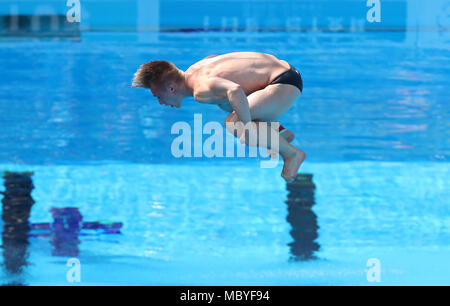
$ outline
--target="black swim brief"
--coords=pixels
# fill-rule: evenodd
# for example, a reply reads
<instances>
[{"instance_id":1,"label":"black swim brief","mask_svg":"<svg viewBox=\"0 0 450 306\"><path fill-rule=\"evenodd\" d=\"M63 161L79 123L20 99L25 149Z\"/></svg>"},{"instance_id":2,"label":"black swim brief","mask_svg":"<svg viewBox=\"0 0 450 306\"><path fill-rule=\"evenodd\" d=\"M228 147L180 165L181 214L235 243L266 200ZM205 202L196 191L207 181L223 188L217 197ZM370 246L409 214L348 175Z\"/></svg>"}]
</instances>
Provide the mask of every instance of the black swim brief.
<instances>
[{"instance_id":1,"label":"black swim brief","mask_svg":"<svg viewBox=\"0 0 450 306\"><path fill-rule=\"evenodd\" d=\"M301 93L303 89L303 84L301 76L297 69L295 69L292 65L288 64L290 65L290 69L281 74L273 80L270 84L289 84L295 86L300 89Z\"/></svg>"}]
</instances>

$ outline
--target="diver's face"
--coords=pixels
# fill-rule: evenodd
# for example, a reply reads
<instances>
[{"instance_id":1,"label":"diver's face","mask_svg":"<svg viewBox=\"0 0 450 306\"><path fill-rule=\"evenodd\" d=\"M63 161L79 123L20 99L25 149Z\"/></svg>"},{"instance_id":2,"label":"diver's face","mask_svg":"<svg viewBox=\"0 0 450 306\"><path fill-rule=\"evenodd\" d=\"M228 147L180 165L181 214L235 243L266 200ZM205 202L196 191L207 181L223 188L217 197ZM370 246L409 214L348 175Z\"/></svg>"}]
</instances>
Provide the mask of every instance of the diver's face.
<instances>
[{"instance_id":1,"label":"diver's face","mask_svg":"<svg viewBox=\"0 0 450 306\"><path fill-rule=\"evenodd\" d=\"M157 88L152 86L151 89L153 95L157 98L160 105L164 105L179 108L181 107L183 98L178 92L177 88L172 85L168 85L170 86L164 86L167 88Z\"/></svg>"}]
</instances>

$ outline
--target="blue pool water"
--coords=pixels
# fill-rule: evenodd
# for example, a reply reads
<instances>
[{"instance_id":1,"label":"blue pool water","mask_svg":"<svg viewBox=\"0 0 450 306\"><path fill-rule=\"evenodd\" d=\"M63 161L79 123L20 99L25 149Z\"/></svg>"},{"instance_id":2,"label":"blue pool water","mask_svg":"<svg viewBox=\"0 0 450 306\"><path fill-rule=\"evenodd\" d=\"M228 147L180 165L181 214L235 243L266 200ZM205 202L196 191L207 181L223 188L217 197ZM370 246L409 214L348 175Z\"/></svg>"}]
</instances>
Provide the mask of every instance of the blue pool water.
<instances>
[{"instance_id":1,"label":"blue pool water","mask_svg":"<svg viewBox=\"0 0 450 306\"><path fill-rule=\"evenodd\" d=\"M218 285L328 285L373 285L367 279L367 259L377 258L381 265L381 284L450 284L450 278L450 191L449 174L450 142L448 89L450 84L450 51L444 40L420 47L406 32L340 33L295 33L285 32L253 33L206 32L202 33L164 33L145 35L130 33L86 33L80 42L10 42L0 44L0 128L0 171L34 171L30 223L52 222L51 208L76 207L86 221L105 220L124 223L120 234L106 234L100 231L81 232L72 244L76 251L57 254L54 236L30 235L27 243L2 245L0 283L71 285L66 279L67 259L77 257L81 264L81 284ZM280 122L296 134L295 144L304 150L308 157L299 172L312 174L315 187L313 208L298 214L287 209L288 191L280 175L282 164L273 169L260 169L258 159L196 158L177 159L171 156L171 126L178 121L193 122L193 113L201 113L204 121L223 121L227 114L213 106L202 106L189 99L177 110L160 106L148 91L130 87L131 79L140 62L165 58L183 69L207 55L235 51L265 51L288 61L301 71L304 81L304 94ZM310 234L307 242L298 240L294 230ZM6 268L11 261L20 267L14 272Z\"/></svg>"}]
</instances>

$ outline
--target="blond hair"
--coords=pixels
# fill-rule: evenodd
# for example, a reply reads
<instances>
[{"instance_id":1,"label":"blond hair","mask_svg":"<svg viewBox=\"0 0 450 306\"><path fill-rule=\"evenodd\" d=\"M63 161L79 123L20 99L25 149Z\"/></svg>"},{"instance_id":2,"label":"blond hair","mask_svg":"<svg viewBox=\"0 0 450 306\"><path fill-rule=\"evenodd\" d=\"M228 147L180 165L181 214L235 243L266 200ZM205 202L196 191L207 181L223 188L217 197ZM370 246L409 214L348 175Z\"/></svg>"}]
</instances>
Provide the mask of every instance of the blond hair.
<instances>
[{"instance_id":1,"label":"blond hair","mask_svg":"<svg viewBox=\"0 0 450 306\"><path fill-rule=\"evenodd\" d=\"M176 82L181 81L182 77L179 71L174 64L167 61L156 60L158 61L153 61L142 64L134 75L132 83L132 87L137 87L150 88L151 85L161 86L168 82L172 81Z\"/></svg>"}]
</instances>

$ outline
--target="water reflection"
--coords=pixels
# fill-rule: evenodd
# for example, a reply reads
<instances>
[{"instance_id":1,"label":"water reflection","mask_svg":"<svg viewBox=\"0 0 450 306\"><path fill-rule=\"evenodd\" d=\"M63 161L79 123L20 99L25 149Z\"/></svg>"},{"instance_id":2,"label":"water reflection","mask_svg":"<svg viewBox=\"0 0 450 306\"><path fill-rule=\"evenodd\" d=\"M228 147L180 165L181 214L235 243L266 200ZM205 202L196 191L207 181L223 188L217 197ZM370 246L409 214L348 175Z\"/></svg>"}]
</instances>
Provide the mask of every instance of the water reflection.
<instances>
[{"instance_id":1,"label":"water reflection","mask_svg":"<svg viewBox=\"0 0 450 306\"><path fill-rule=\"evenodd\" d=\"M34 187L31 178L33 172L4 172L3 176L5 189L2 200L2 218L4 222L4 226L2 234L2 242L4 269L11 275L20 275L23 271L23 267L27 266L28 250L29 241L28 240L28 234L30 230L29 218L32 205L36 202L31 198L31 192Z\"/></svg>"},{"instance_id":2,"label":"water reflection","mask_svg":"<svg viewBox=\"0 0 450 306\"><path fill-rule=\"evenodd\" d=\"M3 196L2 203L2 218L4 223L4 227L2 233L2 245L3 267L5 271L11 278L6 285L22 285L20 277L23 275L24 269L28 264L29 250L28 252L29 241L29 237L40 237L49 238L52 246L52 256L59 256L76 257L80 255L79 245L81 242L79 237L88 235L121 234L122 222L95 221L89 222L82 222L83 218L78 208L73 207L61 208L52 208L51 213L54 221L50 223L29 223L31 208L35 202L31 196L31 192L34 188L31 176L34 172L4 172L3 176L5 191L0 192Z\"/></svg>"},{"instance_id":3,"label":"water reflection","mask_svg":"<svg viewBox=\"0 0 450 306\"><path fill-rule=\"evenodd\" d=\"M52 208L51 211L54 221L52 225L52 229L51 244L53 245L52 256L60 256L77 257L79 254L79 250L78 245L81 243L78 237L81 229L82 216L77 208Z\"/></svg>"},{"instance_id":4,"label":"water reflection","mask_svg":"<svg viewBox=\"0 0 450 306\"><path fill-rule=\"evenodd\" d=\"M298 174L295 181L292 183L287 184L288 196L286 203L288 206L288 213L287 220L292 227L290 233L294 241L288 244L290 246L291 256L290 260L297 261L303 261L317 258L314 253L320 248L319 244L315 241L318 237L318 232L317 216L312 209L312 207L315 203L315 197L314 195L315 185L312 180L312 174Z\"/></svg>"},{"instance_id":5,"label":"water reflection","mask_svg":"<svg viewBox=\"0 0 450 306\"><path fill-rule=\"evenodd\" d=\"M67 207L65 208L52 208L51 212L53 219L53 223L36 223L31 225L32 230L31 235L34 237L50 237L50 242L53 247L51 256L75 257L79 256L80 252L79 247L81 241L78 237L83 236L105 234L120 234L123 223L119 222L98 221L86 222L82 222L83 217L78 208L74 207Z\"/></svg>"}]
</instances>

